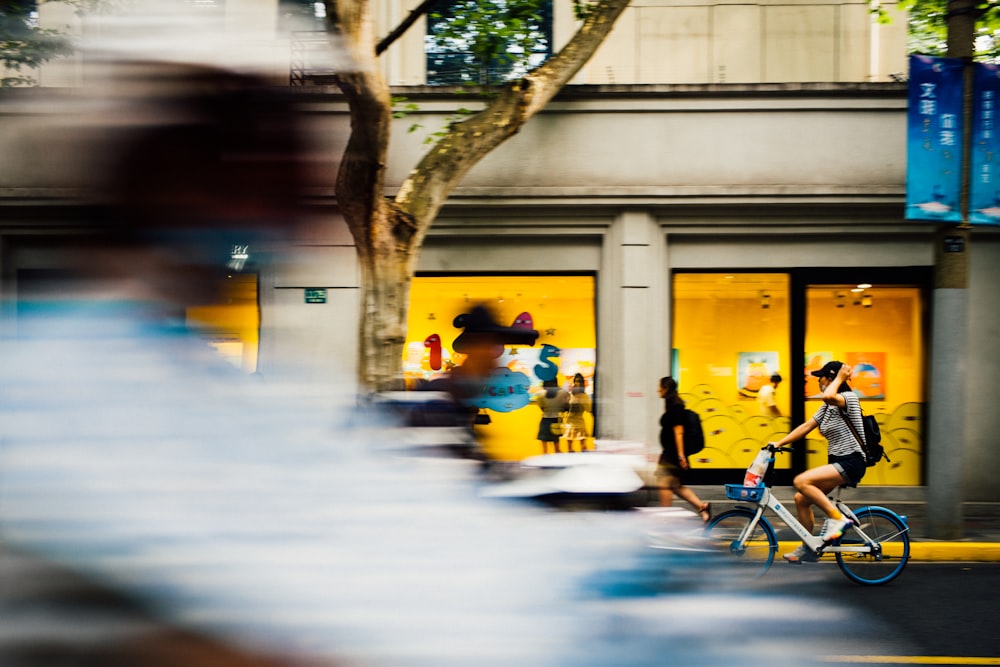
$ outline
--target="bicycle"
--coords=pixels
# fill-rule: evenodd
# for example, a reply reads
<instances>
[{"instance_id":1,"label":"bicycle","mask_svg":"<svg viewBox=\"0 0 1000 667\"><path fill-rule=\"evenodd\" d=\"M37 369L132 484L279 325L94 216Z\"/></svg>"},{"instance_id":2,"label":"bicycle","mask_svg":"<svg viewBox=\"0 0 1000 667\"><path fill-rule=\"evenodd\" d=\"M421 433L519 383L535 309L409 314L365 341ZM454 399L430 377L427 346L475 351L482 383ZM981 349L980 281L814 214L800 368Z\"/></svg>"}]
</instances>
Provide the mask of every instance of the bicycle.
<instances>
[{"instance_id":1,"label":"bicycle","mask_svg":"<svg viewBox=\"0 0 1000 667\"><path fill-rule=\"evenodd\" d=\"M903 571L909 559L910 545L906 518L884 507L868 506L853 511L839 496L843 487L838 487L828 496L839 511L854 522L841 538L828 542L810 533L771 491L764 481L764 475L758 487L726 484L727 498L753 503L755 507L738 506L712 517L704 531L711 544L735 556L761 576L771 567L779 547L776 530L764 515L765 509L770 509L818 556L833 553L840 568L849 579L861 585L880 585L892 581ZM769 445L763 447L772 453L767 462L767 473L773 468L774 454L791 452L792 448Z\"/></svg>"}]
</instances>

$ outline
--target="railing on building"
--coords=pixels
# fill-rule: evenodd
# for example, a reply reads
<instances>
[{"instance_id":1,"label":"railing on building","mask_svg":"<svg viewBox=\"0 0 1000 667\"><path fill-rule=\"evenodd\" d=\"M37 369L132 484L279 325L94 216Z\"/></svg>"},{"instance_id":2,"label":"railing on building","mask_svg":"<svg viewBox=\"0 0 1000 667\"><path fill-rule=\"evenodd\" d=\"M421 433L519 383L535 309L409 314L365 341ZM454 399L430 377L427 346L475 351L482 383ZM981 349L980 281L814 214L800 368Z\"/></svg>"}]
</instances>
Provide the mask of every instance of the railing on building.
<instances>
[{"instance_id":1,"label":"railing on building","mask_svg":"<svg viewBox=\"0 0 1000 667\"><path fill-rule=\"evenodd\" d=\"M333 55L326 31L295 31L290 34L290 63L289 86L324 85L331 85L335 83L335 72L333 62Z\"/></svg>"}]
</instances>

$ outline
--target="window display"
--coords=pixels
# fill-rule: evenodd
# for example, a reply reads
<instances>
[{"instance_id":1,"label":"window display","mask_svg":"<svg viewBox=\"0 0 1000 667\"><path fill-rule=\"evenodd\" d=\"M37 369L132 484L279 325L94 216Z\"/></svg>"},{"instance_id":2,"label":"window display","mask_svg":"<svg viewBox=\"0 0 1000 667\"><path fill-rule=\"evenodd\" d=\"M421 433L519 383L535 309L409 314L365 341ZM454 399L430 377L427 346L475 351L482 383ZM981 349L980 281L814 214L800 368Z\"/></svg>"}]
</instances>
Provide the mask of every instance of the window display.
<instances>
[{"instance_id":1,"label":"window display","mask_svg":"<svg viewBox=\"0 0 1000 667\"><path fill-rule=\"evenodd\" d=\"M508 345L498 352L497 365L488 382L483 383L477 402L483 416L476 428L479 441L490 456L502 460L518 460L546 451L546 441L541 439L542 401L552 381L569 396L579 395L579 400L566 402L566 409L560 412L559 421L570 420L572 428L566 428L556 443L556 451L591 449L595 432L595 409L593 400L596 360L595 290L593 275L575 276L418 276L413 280L403 368L408 389L443 377L465 360L461 348L461 316L477 303L487 304L503 326L537 331L538 337L534 345ZM571 406L579 406L571 419Z\"/></svg>"},{"instance_id":2,"label":"window display","mask_svg":"<svg viewBox=\"0 0 1000 667\"><path fill-rule=\"evenodd\" d=\"M805 386L805 417L811 416L818 406L818 387L809 372L834 359L844 361L854 368L849 384L858 395L865 413L875 416L881 427L884 447L892 462L884 462L870 469L865 477L864 484L916 485L921 483L921 469L923 453L923 431L920 418L924 379L923 302L920 287L900 285L876 285L862 284L811 285L806 287ZM818 441L809 441L808 460L810 466L819 464L825 456L826 446Z\"/></svg>"},{"instance_id":3,"label":"window display","mask_svg":"<svg viewBox=\"0 0 1000 667\"><path fill-rule=\"evenodd\" d=\"M788 377L789 341L789 277L783 274L685 274L675 274L673 282L675 373L681 395L688 407L701 415L707 445L692 461L692 468L746 468L762 444L788 431L791 396L783 383L774 384L771 379L775 375ZM757 400L762 389L766 391L768 410L763 415ZM775 462L778 468L790 467L788 456Z\"/></svg>"},{"instance_id":4,"label":"window display","mask_svg":"<svg viewBox=\"0 0 1000 667\"><path fill-rule=\"evenodd\" d=\"M855 369L850 383L861 399L863 410L879 421L887 454L892 459L869 470L863 485L920 485L923 454L922 406L924 381L924 308L922 288L912 285L808 284L808 270L785 273L677 273L673 281L673 372L687 405L702 416L707 445L694 462L696 468L744 468L763 444L786 434L799 420L809 419L818 407L819 386L810 372L833 360L843 360ZM817 434L804 442L804 465L810 468L825 462L827 446ZM792 378L791 353L802 360L803 378ZM785 468L794 466L789 456L776 461Z\"/></svg>"},{"instance_id":5,"label":"window display","mask_svg":"<svg viewBox=\"0 0 1000 667\"><path fill-rule=\"evenodd\" d=\"M187 309L187 318L192 325L203 333L213 347L232 364L246 373L254 373L257 369L259 341L260 317L258 302L258 276L254 273L234 273L226 277L220 287L219 303L207 306L191 307Z\"/></svg>"}]
</instances>

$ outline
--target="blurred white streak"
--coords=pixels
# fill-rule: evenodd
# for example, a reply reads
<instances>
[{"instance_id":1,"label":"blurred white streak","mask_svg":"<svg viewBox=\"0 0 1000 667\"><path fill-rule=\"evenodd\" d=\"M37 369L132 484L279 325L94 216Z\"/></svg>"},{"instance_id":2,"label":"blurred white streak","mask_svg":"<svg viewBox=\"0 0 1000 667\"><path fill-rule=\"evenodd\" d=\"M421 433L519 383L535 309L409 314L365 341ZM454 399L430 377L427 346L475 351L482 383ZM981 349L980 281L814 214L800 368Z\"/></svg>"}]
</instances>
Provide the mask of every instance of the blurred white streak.
<instances>
[{"instance_id":1,"label":"blurred white streak","mask_svg":"<svg viewBox=\"0 0 1000 667\"><path fill-rule=\"evenodd\" d=\"M191 3L150 0L144 2L135 2L120 10L90 17L91 28L80 38L80 45L87 58L111 63L132 62L155 62L210 66L265 75L284 82L288 76L288 36L276 34L277 7L269 3L246 2L222 4L217 17L193 10ZM326 35L331 47L327 55L313 54L313 64L334 71L348 71L351 65L336 35Z\"/></svg>"}]
</instances>

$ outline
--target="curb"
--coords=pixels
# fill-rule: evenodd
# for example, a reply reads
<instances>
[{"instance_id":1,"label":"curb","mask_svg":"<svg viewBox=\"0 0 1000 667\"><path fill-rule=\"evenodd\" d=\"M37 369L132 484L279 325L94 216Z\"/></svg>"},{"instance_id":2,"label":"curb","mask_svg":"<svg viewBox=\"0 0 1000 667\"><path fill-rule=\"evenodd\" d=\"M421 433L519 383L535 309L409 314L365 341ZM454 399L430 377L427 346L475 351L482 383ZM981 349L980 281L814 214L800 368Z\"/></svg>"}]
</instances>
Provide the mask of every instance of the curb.
<instances>
[{"instance_id":1,"label":"curb","mask_svg":"<svg viewBox=\"0 0 1000 667\"><path fill-rule=\"evenodd\" d=\"M910 560L914 562L944 562L949 561L972 562L1000 562L1000 543L986 542L952 542L910 541ZM779 541L779 555L793 550L801 543L798 541Z\"/></svg>"},{"instance_id":2,"label":"curb","mask_svg":"<svg viewBox=\"0 0 1000 667\"><path fill-rule=\"evenodd\" d=\"M987 542L917 542L910 543L912 561L956 561L979 562L1000 562L1000 544Z\"/></svg>"}]
</instances>

